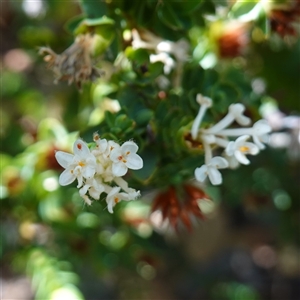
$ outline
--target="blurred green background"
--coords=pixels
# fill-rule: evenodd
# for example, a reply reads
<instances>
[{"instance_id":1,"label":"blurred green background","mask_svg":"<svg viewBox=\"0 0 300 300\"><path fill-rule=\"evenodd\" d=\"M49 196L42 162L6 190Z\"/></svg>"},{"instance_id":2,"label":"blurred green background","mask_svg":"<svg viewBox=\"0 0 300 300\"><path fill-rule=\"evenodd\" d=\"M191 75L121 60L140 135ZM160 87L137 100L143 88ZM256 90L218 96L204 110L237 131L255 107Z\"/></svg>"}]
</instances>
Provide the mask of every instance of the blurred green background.
<instances>
[{"instance_id":1,"label":"blurred green background","mask_svg":"<svg viewBox=\"0 0 300 300\"><path fill-rule=\"evenodd\" d=\"M247 43L235 46L235 39L243 33L227 26L228 18L222 12L233 4L229 1L98 1L77 1L1 1L1 204L1 282L3 299L69 299L122 299L285 300L299 299L300 275L299 221L300 195L300 120L300 46L299 35L281 36L275 32L264 32L259 18L246 29ZM173 163L181 152L167 156L155 143L152 149L147 125L150 119L159 128L165 128L166 132L156 131L163 142L171 122L176 133L195 117L197 107L192 102L197 92L211 96L218 104L209 121L224 115L229 104L242 100L247 106L247 114L257 121L260 113L269 121L274 130L268 148L251 160L251 165L223 172L223 186L204 188L213 201L201 206L207 220L195 220L192 232L182 229L177 232L159 224L159 214L150 211L154 196L168 186L181 183L191 178L191 169L195 167L193 160ZM167 162L155 179L151 178L152 166L142 174L136 173L131 180L142 193L142 199L117 206L113 215L109 214L100 200L89 207L85 206L75 186L59 187L58 177L62 170L55 160L54 150L69 151L78 134L91 141L91 133L98 129L110 138L127 139L134 137L141 146L144 162L156 167L157 161ZM75 41L70 27L84 11L91 19L106 14L116 22L116 38L95 63L107 74L93 83L85 83L80 93L75 86L62 81L54 86L52 73L38 54L38 46L50 46L57 54L62 52ZM183 37L189 42L191 58L184 68L180 94L177 86L161 89L154 81L162 70L162 64L145 65L150 71L144 77L142 68L150 53L127 50L129 42L121 37L129 30L140 25L165 39L175 41ZM133 67L116 66L115 62L121 51L134 61ZM130 130L120 133L115 118L121 115ZM160 104L156 95L171 97L170 104ZM170 149L178 149L178 138L170 138ZM118 99L123 110L115 114ZM172 111L170 107L177 102L178 110ZM145 114L138 120L138 113L143 109ZM264 16L263 24L269 21L270 16ZM166 76L172 81L174 73ZM238 8L230 13L240 13ZM244 46L245 52L237 51Z\"/></svg>"}]
</instances>

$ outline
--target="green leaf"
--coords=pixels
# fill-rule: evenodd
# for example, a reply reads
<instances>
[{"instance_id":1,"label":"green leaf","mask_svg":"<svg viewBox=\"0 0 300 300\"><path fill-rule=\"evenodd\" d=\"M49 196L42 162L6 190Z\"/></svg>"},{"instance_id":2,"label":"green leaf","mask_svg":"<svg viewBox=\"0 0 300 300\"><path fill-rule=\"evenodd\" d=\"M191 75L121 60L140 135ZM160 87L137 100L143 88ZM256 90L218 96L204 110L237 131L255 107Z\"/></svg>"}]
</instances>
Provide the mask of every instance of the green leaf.
<instances>
[{"instance_id":1,"label":"green leaf","mask_svg":"<svg viewBox=\"0 0 300 300\"><path fill-rule=\"evenodd\" d=\"M113 127L115 122L115 115L109 111L105 111L105 120L109 127Z\"/></svg>"},{"instance_id":2,"label":"green leaf","mask_svg":"<svg viewBox=\"0 0 300 300\"><path fill-rule=\"evenodd\" d=\"M150 147L146 150L141 152L138 154L142 157L144 164L143 168L139 170L135 171L132 172L135 177L139 180L144 182L146 185L146 181L150 180L151 176L153 175L156 170L159 161L159 157L156 153L155 149L151 149Z\"/></svg>"},{"instance_id":3,"label":"green leaf","mask_svg":"<svg viewBox=\"0 0 300 300\"><path fill-rule=\"evenodd\" d=\"M75 29L74 32L76 35L90 32L103 29L102 30L101 34L106 37L105 31L110 28L114 28L114 24L115 24L114 20L111 19L105 16L96 19L92 19L86 18L81 21ZM110 32L109 35L107 36L110 36Z\"/></svg>"},{"instance_id":4,"label":"green leaf","mask_svg":"<svg viewBox=\"0 0 300 300\"><path fill-rule=\"evenodd\" d=\"M147 50L143 49L134 49L131 47L127 47L125 51L126 56L131 60L138 64L138 65L142 65L150 63L149 62L149 54Z\"/></svg>"},{"instance_id":5,"label":"green leaf","mask_svg":"<svg viewBox=\"0 0 300 300\"><path fill-rule=\"evenodd\" d=\"M239 0L231 7L230 14L232 17L237 18L250 12L257 4L257 2L255 1L249 1Z\"/></svg>"},{"instance_id":6,"label":"green leaf","mask_svg":"<svg viewBox=\"0 0 300 300\"><path fill-rule=\"evenodd\" d=\"M68 32L73 34L76 29L79 25L84 19L85 18L84 15L78 15L74 17L67 21L64 26L65 30L68 31Z\"/></svg>"},{"instance_id":7,"label":"green leaf","mask_svg":"<svg viewBox=\"0 0 300 300\"><path fill-rule=\"evenodd\" d=\"M184 1L174 2L174 6L177 6L178 8L178 10L177 10L179 14L190 14L194 12L198 9L199 9L202 4L202 0L194 1L185 0L187 1L182 0Z\"/></svg>"},{"instance_id":8,"label":"green leaf","mask_svg":"<svg viewBox=\"0 0 300 300\"><path fill-rule=\"evenodd\" d=\"M172 6L168 5L168 3L165 3L158 11L158 16L162 22L166 24L166 25L174 30L184 29L184 25L178 16L174 10Z\"/></svg>"},{"instance_id":9,"label":"green leaf","mask_svg":"<svg viewBox=\"0 0 300 300\"><path fill-rule=\"evenodd\" d=\"M83 10L88 17L89 18L98 18L103 16L107 14L107 6L105 2L106 1L98 1L84 0L80 0L80 3Z\"/></svg>"},{"instance_id":10,"label":"green leaf","mask_svg":"<svg viewBox=\"0 0 300 300\"><path fill-rule=\"evenodd\" d=\"M261 9L256 23L257 26L262 32L265 36L266 37L268 37L270 34L270 26L269 19L264 9Z\"/></svg>"},{"instance_id":11,"label":"green leaf","mask_svg":"<svg viewBox=\"0 0 300 300\"><path fill-rule=\"evenodd\" d=\"M87 26L91 26L108 25L114 25L115 23L113 19L106 17L108 16L104 16L99 18L93 19L88 19L90 18L85 19L85 22Z\"/></svg>"},{"instance_id":12,"label":"green leaf","mask_svg":"<svg viewBox=\"0 0 300 300\"><path fill-rule=\"evenodd\" d=\"M152 117L153 117L153 111L149 109L142 109L144 110L140 110L137 115L136 120L137 124L140 126L147 125Z\"/></svg>"}]
</instances>

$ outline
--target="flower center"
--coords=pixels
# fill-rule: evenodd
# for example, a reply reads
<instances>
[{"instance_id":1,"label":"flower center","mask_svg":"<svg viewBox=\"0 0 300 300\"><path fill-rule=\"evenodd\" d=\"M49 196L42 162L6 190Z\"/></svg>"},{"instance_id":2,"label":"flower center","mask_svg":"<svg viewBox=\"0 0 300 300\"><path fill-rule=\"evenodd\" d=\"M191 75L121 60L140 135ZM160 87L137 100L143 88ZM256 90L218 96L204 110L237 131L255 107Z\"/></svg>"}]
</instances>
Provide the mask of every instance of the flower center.
<instances>
[{"instance_id":1,"label":"flower center","mask_svg":"<svg viewBox=\"0 0 300 300\"><path fill-rule=\"evenodd\" d=\"M238 149L242 152L248 152L249 151L249 147L245 146L242 146Z\"/></svg>"},{"instance_id":2,"label":"flower center","mask_svg":"<svg viewBox=\"0 0 300 300\"><path fill-rule=\"evenodd\" d=\"M85 166L85 165L86 164L81 161L77 164L82 167Z\"/></svg>"},{"instance_id":3,"label":"flower center","mask_svg":"<svg viewBox=\"0 0 300 300\"><path fill-rule=\"evenodd\" d=\"M116 198L115 196L114 201L116 205L119 201L119 198L117 197Z\"/></svg>"},{"instance_id":4,"label":"flower center","mask_svg":"<svg viewBox=\"0 0 300 300\"><path fill-rule=\"evenodd\" d=\"M124 158L122 155L118 157L118 160L124 162L122 163L126 163L128 161L125 159Z\"/></svg>"}]
</instances>

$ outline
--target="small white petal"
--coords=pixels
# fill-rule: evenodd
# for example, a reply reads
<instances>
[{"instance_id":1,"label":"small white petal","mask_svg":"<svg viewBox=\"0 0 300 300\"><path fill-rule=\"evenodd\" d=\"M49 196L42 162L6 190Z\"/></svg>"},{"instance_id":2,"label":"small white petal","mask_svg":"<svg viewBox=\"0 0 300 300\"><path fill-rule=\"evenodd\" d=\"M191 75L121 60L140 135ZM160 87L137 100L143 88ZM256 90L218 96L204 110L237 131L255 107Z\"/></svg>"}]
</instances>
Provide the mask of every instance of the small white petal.
<instances>
[{"instance_id":1,"label":"small white petal","mask_svg":"<svg viewBox=\"0 0 300 300\"><path fill-rule=\"evenodd\" d=\"M83 177L88 178L92 178L94 176L95 172L95 167L88 165L87 164L86 168L83 169L82 173Z\"/></svg>"},{"instance_id":2,"label":"small white petal","mask_svg":"<svg viewBox=\"0 0 300 300\"><path fill-rule=\"evenodd\" d=\"M212 158L210 162L210 165L218 169L220 169L227 168L228 166L228 161L224 158L219 156L215 156L217 157Z\"/></svg>"},{"instance_id":3,"label":"small white petal","mask_svg":"<svg viewBox=\"0 0 300 300\"><path fill-rule=\"evenodd\" d=\"M210 180L213 185L220 185L222 182L222 176L220 172L215 168L211 167L209 167L208 170L208 176Z\"/></svg>"},{"instance_id":4,"label":"small white petal","mask_svg":"<svg viewBox=\"0 0 300 300\"><path fill-rule=\"evenodd\" d=\"M108 144L107 140L105 139L101 139L96 141L97 147L100 153L104 153L106 151Z\"/></svg>"},{"instance_id":5,"label":"small white petal","mask_svg":"<svg viewBox=\"0 0 300 300\"><path fill-rule=\"evenodd\" d=\"M204 182L204 181L206 178L207 177L207 173L208 169L206 165L202 165L201 167L195 169L195 170L194 174L197 181Z\"/></svg>"},{"instance_id":6,"label":"small white petal","mask_svg":"<svg viewBox=\"0 0 300 300\"><path fill-rule=\"evenodd\" d=\"M102 188L97 187L97 188L94 186L92 186L89 191L90 196L94 198L95 199L99 199L102 192L104 192L104 188L105 187L101 186Z\"/></svg>"},{"instance_id":7,"label":"small white petal","mask_svg":"<svg viewBox=\"0 0 300 300\"><path fill-rule=\"evenodd\" d=\"M240 151L235 151L234 156L235 154L235 156L239 163L240 162L242 164L246 165L250 164L250 162L244 154Z\"/></svg>"},{"instance_id":8,"label":"small white petal","mask_svg":"<svg viewBox=\"0 0 300 300\"><path fill-rule=\"evenodd\" d=\"M236 148L235 146L235 142L231 141L227 146L225 150L225 152L228 156L232 156L233 155Z\"/></svg>"},{"instance_id":9,"label":"small white petal","mask_svg":"<svg viewBox=\"0 0 300 300\"><path fill-rule=\"evenodd\" d=\"M90 185L86 184L79 190L80 197L81 195L83 197L87 192L90 187Z\"/></svg>"},{"instance_id":10,"label":"small white petal","mask_svg":"<svg viewBox=\"0 0 300 300\"><path fill-rule=\"evenodd\" d=\"M131 141L128 141L124 143L121 147L121 149L122 153L126 154L128 152L132 153L136 153L138 149L138 148L137 144Z\"/></svg>"},{"instance_id":11,"label":"small white petal","mask_svg":"<svg viewBox=\"0 0 300 300\"><path fill-rule=\"evenodd\" d=\"M80 188L83 184L83 178L81 174L79 174L78 176L77 174L77 179L78 183L77 188Z\"/></svg>"},{"instance_id":12,"label":"small white petal","mask_svg":"<svg viewBox=\"0 0 300 300\"><path fill-rule=\"evenodd\" d=\"M271 132L271 130L272 130L270 125L269 124L266 120L261 120L257 121L253 126L254 131L255 129L255 135L263 135Z\"/></svg>"},{"instance_id":13,"label":"small white petal","mask_svg":"<svg viewBox=\"0 0 300 300\"><path fill-rule=\"evenodd\" d=\"M74 157L74 155L72 154L61 151L57 151L55 154L56 159L59 164L64 168L66 169L73 161Z\"/></svg>"},{"instance_id":14,"label":"small white petal","mask_svg":"<svg viewBox=\"0 0 300 300\"><path fill-rule=\"evenodd\" d=\"M235 142L235 144L239 147L243 145L250 136L248 135L243 135L239 137L238 137Z\"/></svg>"},{"instance_id":15,"label":"small white petal","mask_svg":"<svg viewBox=\"0 0 300 300\"><path fill-rule=\"evenodd\" d=\"M141 169L143 166L143 161L141 157L139 155L135 154L129 154L127 158L127 162L124 164L129 168L135 170Z\"/></svg>"},{"instance_id":16,"label":"small white petal","mask_svg":"<svg viewBox=\"0 0 300 300\"><path fill-rule=\"evenodd\" d=\"M88 157L91 154L89 149L86 143L80 139L79 139L74 142L73 150L74 154L79 156L80 158L84 159Z\"/></svg>"},{"instance_id":17,"label":"small white petal","mask_svg":"<svg viewBox=\"0 0 300 300\"><path fill-rule=\"evenodd\" d=\"M126 165L122 162L116 162L118 163L113 163L112 168L112 172L114 176L116 176L120 177L126 174L126 173L128 169Z\"/></svg>"},{"instance_id":18,"label":"small white petal","mask_svg":"<svg viewBox=\"0 0 300 300\"><path fill-rule=\"evenodd\" d=\"M122 156L122 153L120 149L118 148L113 149L110 153L110 158L114 163L118 163L119 161L119 157Z\"/></svg>"},{"instance_id":19,"label":"small white petal","mask_svg":"<svg viewBox=\"0 0 300 300\"><path fill-rule=\"evenodd\" d=\"M76 177L71 171L71 169L68 169L64 170L61 174L59 178L59 183L61 186L65 186L72 183L76 178Z\"/></svg>"},{"instance_id":20,"label":"small white petal","mask_svg":"<svg viewBox=\"0 0 300 300\"><path fill-rule=\"evenodd\" d=\"M113 187L109 193L108 192L107 199L110 198L119 192L121 188L119 187Z\"/></svg>"},{"instance_id":21,"label":"small white petal","mask_svg":"<svg viewBox=\"0 0 300 300\"><path fill-rule=\"evenodd\" d=\"M248 149L248 153L252 155L255 155L259 153L259 149L258 146L252 143L245 143L245 147L249 148Z\"/></svg>"},{"instance_id":22,"label":"small white petal","mask_svg":"<svg viewBox=\"0 0 300 300\"><path fill-rule=\"evenodd\" d=\"M264 144L262 143L258 137L258 136L255 135L252 137L254 142L258 147L258 148L262 150L266 148Z\"/></svg>"},{"instance_id":23,"label":"small white petal","mask_svg":"<svg viewBox=\"0 0 300 300\"><path fill-rule=\"evenodd\" d=\"M108 202L107 205L108 210L112 215L113 211L113 206L116 204L112 201L114 200L112 200Z\"/></svg>"},{"instance_id":24,"label":"small white petal","mask_svg":"<svg viewBox=\"0 0 300 300\"><path fill-rule=\"evenodd\" d=\"M113 207L114 207L116 203L115 202L115 198L118 193L119 193L120 189L120 187L113 187L109 193L108 194L106 199L108 211L111 213L113 213Z\"/></svg>"},{"instance_id":25,"label":"small white petal","mask_svg":"<svg viewBox=\"0 0 300 300\"><path fill-rule=\"evenodd\" d=\"M120 147L120 145L113 141L108 141L107 149L106 149L105 153L108 157L110 155L113 150L121 148Z\"/></svg>"}]
</instances>

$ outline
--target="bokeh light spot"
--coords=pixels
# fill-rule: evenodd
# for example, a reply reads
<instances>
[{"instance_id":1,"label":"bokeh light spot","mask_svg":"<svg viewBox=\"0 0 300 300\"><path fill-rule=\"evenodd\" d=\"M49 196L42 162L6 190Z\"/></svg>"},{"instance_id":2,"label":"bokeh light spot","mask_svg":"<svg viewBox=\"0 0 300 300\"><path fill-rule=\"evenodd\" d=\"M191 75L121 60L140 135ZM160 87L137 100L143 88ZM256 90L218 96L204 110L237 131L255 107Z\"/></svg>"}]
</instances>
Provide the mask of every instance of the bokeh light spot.
<instances>
[{"instance_id":1,"label":"bokeh light spot","mask_svg":"<svg viewBox=\"0 0 300 300\"><path fill-rule=\"evenodd\" d=\"M285 191L281 190L275 190L273 194L273 201L275 206L280 210L286 210L290 208L292 203L290 202L292 202L290 197Z\"/></svg>"},{"instance_id":2,"label":"bokeh light spot","mask_svg":"<svg viewBox=\"0 0 300 300\"><path fill-rule=\"evenodd\" d=\"M56 190L59 186L58 183L57 178L53 177L49 177L44 180L42 184L44 189L47 191L51 192Z\"/></svg>"}]
</instances>

